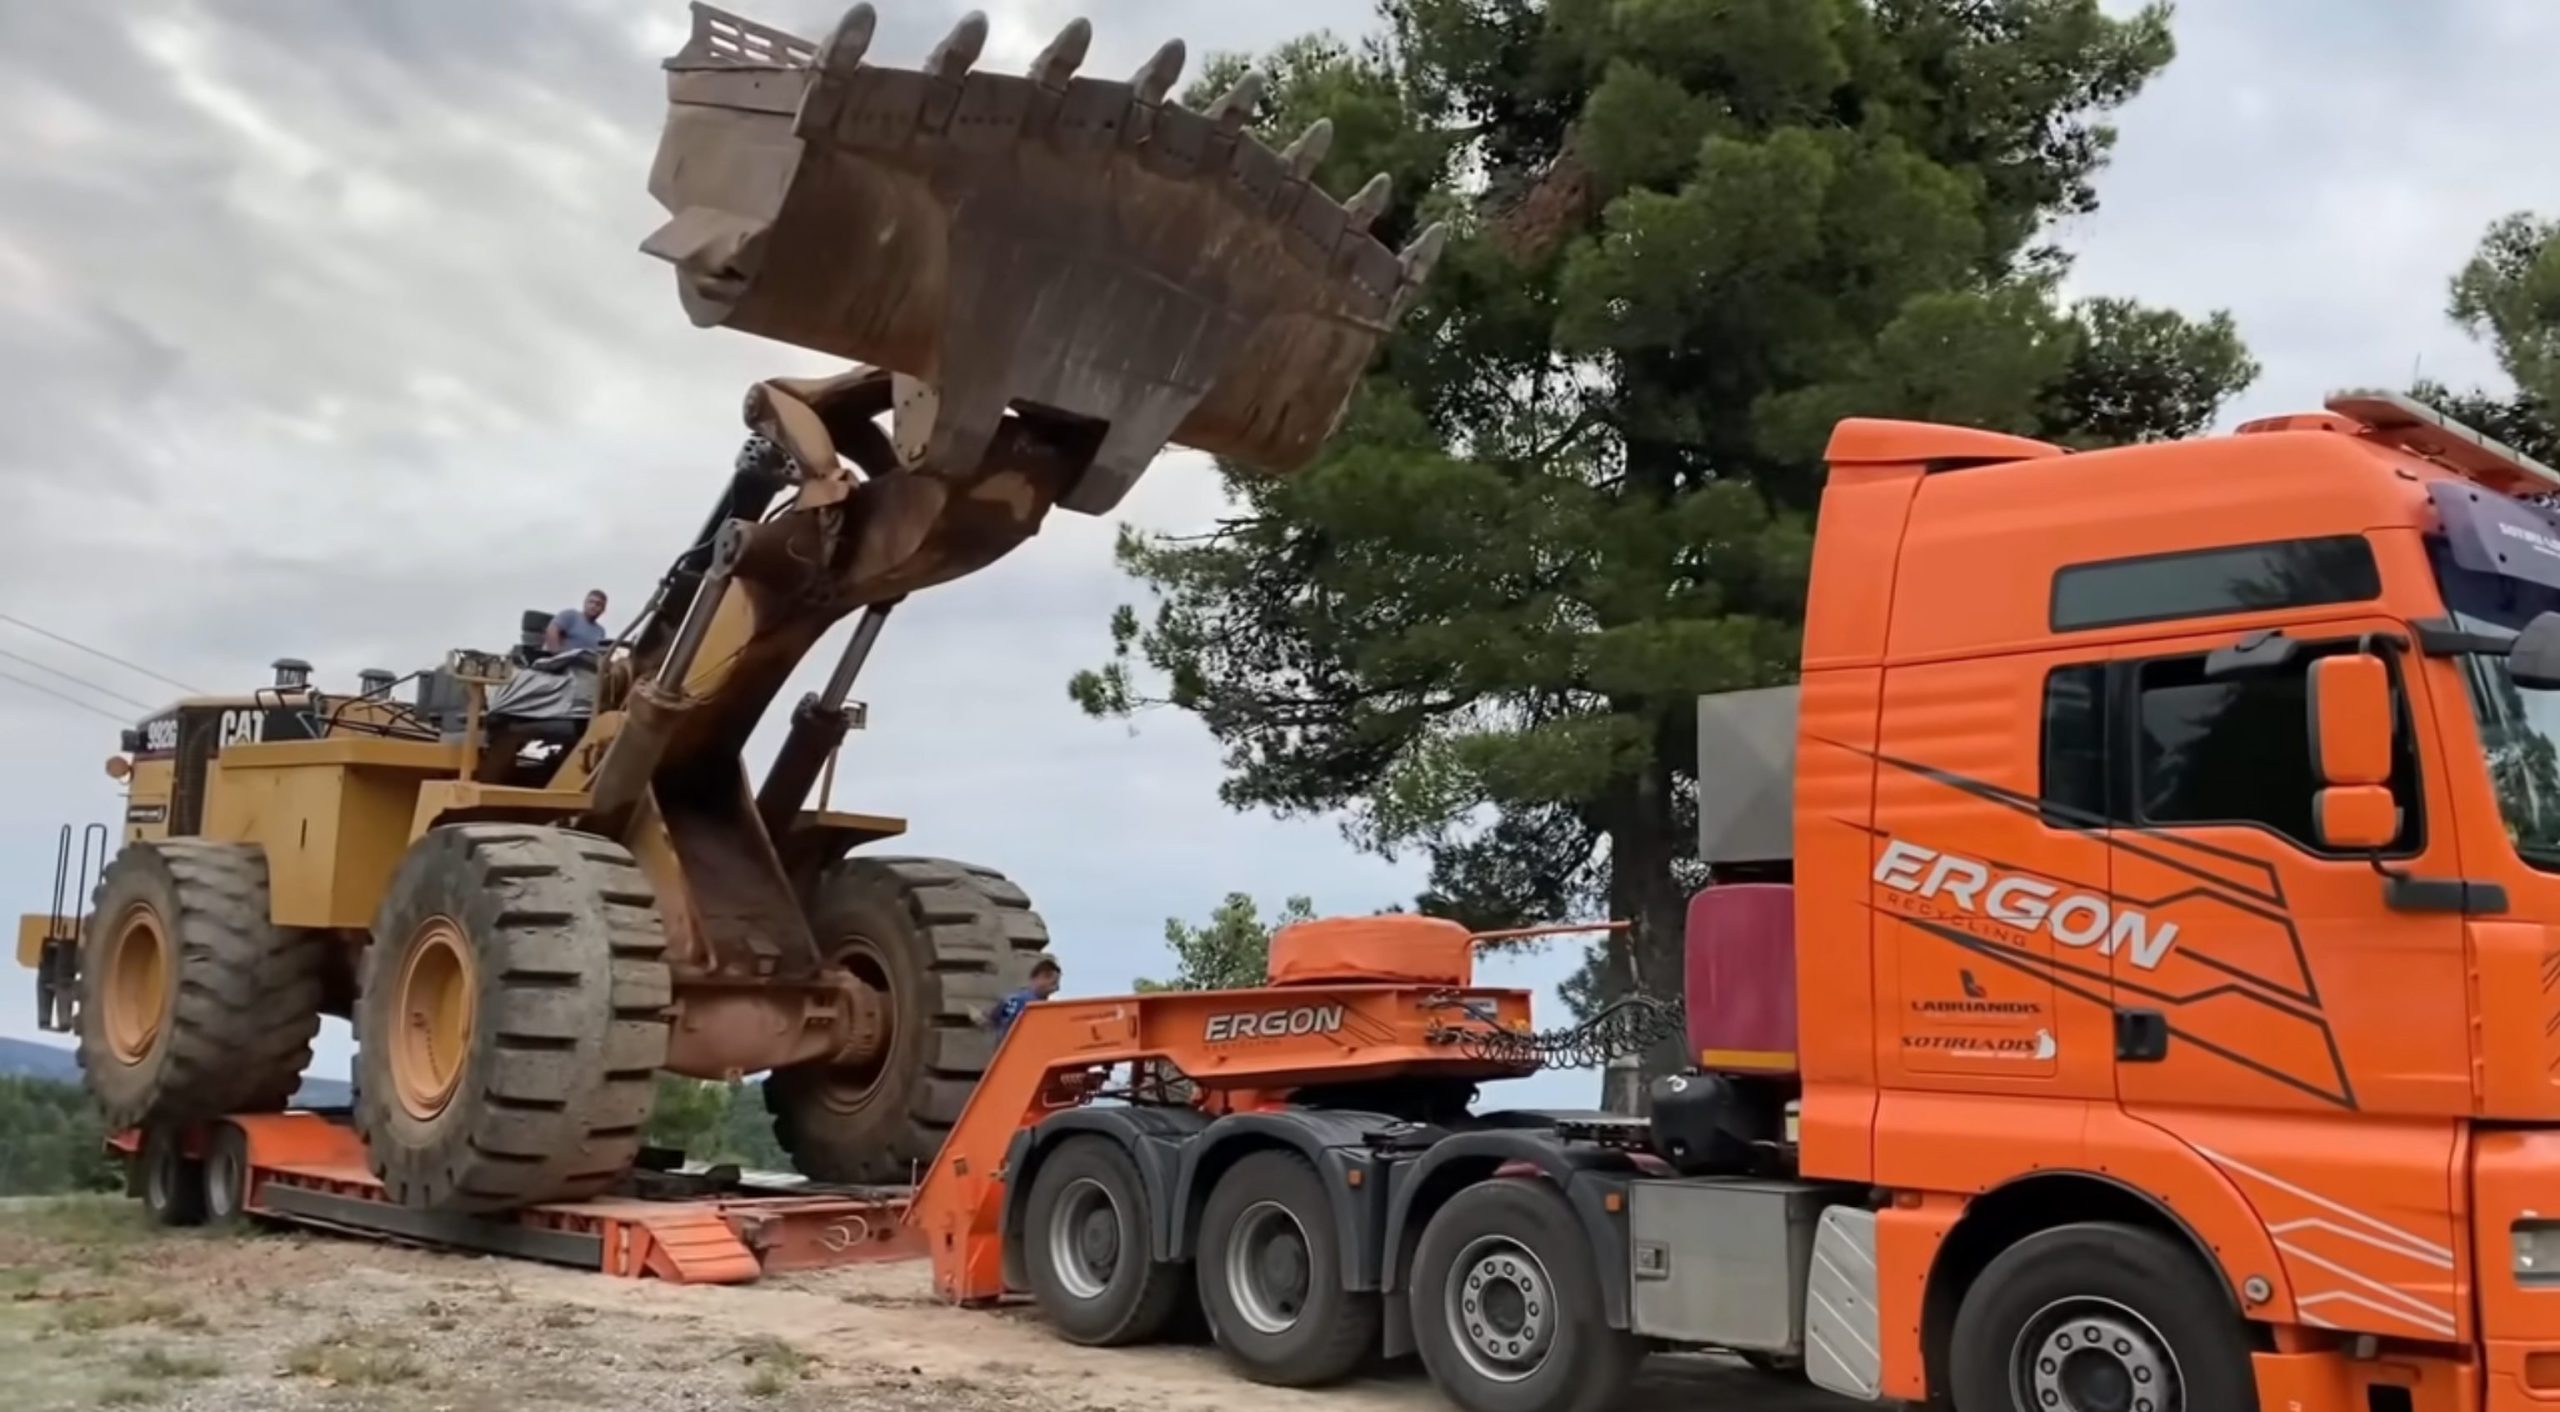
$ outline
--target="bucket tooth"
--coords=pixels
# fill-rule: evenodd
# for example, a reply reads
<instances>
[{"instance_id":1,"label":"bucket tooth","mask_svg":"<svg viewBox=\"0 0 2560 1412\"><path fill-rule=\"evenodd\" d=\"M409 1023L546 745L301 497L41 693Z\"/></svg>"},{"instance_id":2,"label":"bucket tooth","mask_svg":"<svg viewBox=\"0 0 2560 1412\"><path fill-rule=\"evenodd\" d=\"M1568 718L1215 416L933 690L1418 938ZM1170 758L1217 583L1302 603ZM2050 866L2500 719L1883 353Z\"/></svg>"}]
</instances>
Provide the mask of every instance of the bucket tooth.
<instances>
[{"instance_id":1,"label":"bucket tooth","mask_svg":"<svg viewBox=\"0 0 2560 1412\"><path fill-rule=\"evenodd\" d=\"M1449 237L1448 225L1444 222L1433 222L1398 255L1401 281L1393 312L1400 317L1418 297L1421 287L1427 282L1445 252Z\"/></svg>"},{"instance_id":2,"label":"bucket tooth","mask_svg":"<svg viewBox=\"0 0 2560 1412\"><path fill-rule=\"evenodd\" d=\"M1259 76L1196 112L1169 101L1188 51L1174 40L1123 82L1088 75L1090 26L1067 25L1024 73L978 68L989 37L985 16L972 13L917 67L883 64L867 8L850 9L820 45L698 5L693 40L667 67L668 110L649 187L668 219L642 248L671 265L685 310L698 326L723 327L904 377L918 396L896 430L911 471L968 478L999 457L1036 447L1058 508L1108 513L1169 445L1282 475L1308 466L1334 431L1369 361L1446 237L1391 251L1369 232L1390 198L1383 178L1344 205L1307 184L1335 134L1318 123L1282 151L1251 132Z\"/></svg>"},{"instance_id":3,"label":"bucket tooth","mask_svg":"<svg viewBox=\"0 0 2560 1412\"><path fill-rule=\"evenodd\" d=\"M1078 17L1071 20L1034 60L1029 71L1030 77L1043 88L1062 91L1086 61L1094 33L1089 19Z\"/></svg>"},{"instance_id":4,"label":"bucket tooth","mask_svg":"<svg viewBox=\"0 0 2560 1412\"><path fill-rule=\"evenodd\" d=\"M1316 121L1282 153L1282 158L1296 179L1307 180L1327 156L1334 137L1334 127L1331 119L1325 118Z\"/></svg>"},{"instance_id":5,"label":"bucket tooth","mask_svg":"<svg viewBox=\"0 0 2560 1412\"><path fill-rule=\"evenodd\" d=\"M990 23L984 12L973 10L964 15L932 52L925 65L927 72L946 81L959 81L979 61L989 37Z\"/></svg>"},{"instance_id":6,"label":"bucket tooth","mask_svg":"<svg viewBox=\"0 0 2560 1412\"><path fill-rule=\"evenodd\" d=\"M1187 60L1187 49L1183 41L1177 38L1166 42L1142 65L1131 81L1137 101L1149 107L1161 106L1182 74Z\"/></svg>"},{"instance_id":7,"label":"bucket tooth","mask_svg":"<svg viewBox=\"0 0 2560 1412\"><path fill-rule=\"evenodd\" d=\"M1239 132L1247 125L1260 101L1265 85L1264 77L1257 71L1247 70L1230 89L1211 104L1205 115L1223 131L1229 133Z\"/></svg>"},{"instance_id":8,"label":"bucket tooth","mask_svg":"<svg viewBox=\"0 0 2560 1412\"><path fill-rule=\"evenodd\" d=\"M1392 199L1392 181L1386 173L1380 173L1373 176L1345 205L1345 226L1350 231L1365 232L1387 208Z\"/></svg>"},{"instance_id":9,"label":"bucket tooth","mask_svg":"<svg viewBox=\"0 0 2560 1412\"><path fill-rule=\"evenodd\" d=\"M878 19L874 6L869 3L856 3L847 10L819 48L815 66L829 76L848 78L860 65L876 36Z\"/></svg>"}]
</instances>

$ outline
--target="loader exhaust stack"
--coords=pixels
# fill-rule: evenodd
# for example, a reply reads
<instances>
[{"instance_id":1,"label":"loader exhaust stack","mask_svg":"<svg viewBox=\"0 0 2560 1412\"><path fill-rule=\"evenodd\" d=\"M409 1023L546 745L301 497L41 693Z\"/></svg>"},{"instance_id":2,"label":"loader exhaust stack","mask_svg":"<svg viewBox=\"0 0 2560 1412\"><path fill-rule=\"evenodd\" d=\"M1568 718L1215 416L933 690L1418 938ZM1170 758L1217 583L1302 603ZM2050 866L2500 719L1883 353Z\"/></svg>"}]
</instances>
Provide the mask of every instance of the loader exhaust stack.
<instances>
[{"instance_id":1,"label":"loader exhaust stack","mask_svg":"<svg viewBox=\"0 0 2560 1412\"><path fill-rule=\"evenodd\" d=\"M666 62L670 105L650 189L672 216L642 247L675 266L682 303L697 326L724 326L903 374L931 390L901 411L930 421L901 431L913 465L966 470L982 462L1008 412L1087 430L1091 458L1057 502L1085 514L1111 511L1168 442L1282 473L1303 468L1333 431L1376 345L1436 259L1445 237L1435 228L1399 256L1368 233L1389 200L1384 176L1343 204L1310 182L1332 134L1323 123L1280 153L1245 131L1262 92L1254 75L1200 113L1168 101L1185 57L1177 40L1124 81L1080 76L1092 32L1074 20L1021 76L976 70L988 33L983 15L968 15L916 70L868 63L877 16L856 4L819 44L695 3L691 42Z\"/></svg>"}]
</instances>

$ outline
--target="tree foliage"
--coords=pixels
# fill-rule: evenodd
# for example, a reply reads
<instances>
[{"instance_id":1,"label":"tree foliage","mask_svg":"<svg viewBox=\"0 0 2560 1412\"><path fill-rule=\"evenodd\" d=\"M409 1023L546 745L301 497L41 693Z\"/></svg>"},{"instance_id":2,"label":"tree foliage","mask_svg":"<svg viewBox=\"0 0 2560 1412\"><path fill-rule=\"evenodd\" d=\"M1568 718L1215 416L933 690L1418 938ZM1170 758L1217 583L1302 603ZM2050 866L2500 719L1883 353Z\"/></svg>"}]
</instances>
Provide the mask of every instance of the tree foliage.
<instances>
[{"instance_id":1,"label":"tree foliage","mask_svg":"<svg viewBox=\"0 0 2560 1412\"><path fill-rule=\"evenodd\" d=\"M734 1163L752 1170L783 1172L793 1167L775 1137L761 1082L718 1083L662 1073L658 1076L656 1099L644 1137L650 1144L682 1151L688 1159L706 1163Z\"/></svg>"},{"instance_id":2,"label":"tree foliage","mask_svg":"<svg viewBox=\"0 0 2560 1412\"><path fill-rule=\"evenodd\" d=\"M2068 257L2041 239L2056 218L2088 211L2114 134L2104 119L2171 59L2166 7L2110 18L2095 0L1386 0L1383 36L1362 46L1303 39L1272 54L1259 123L1278 142L1329 116L1338 136L1315 179L1338 196L1385 170L1398 193L1376 230L1391 243L1445 220L1453 241L1422 301L1394 331L1319 463L1285 482L1223 466L1234 511L1200 537L1123 534L1119 560L1154 600L1114 615L1114 657L1069 688L1097 716L1168 705L1199 716L1225 750L1225 802L1285 814L1342 811L1355 843L1388 855L1419 848L1432 864L1422 908L1481 928L1613 914L1637 925L1578 996L1677 986L1682 894L1693 884L1694 697L1793 679L1824 438L1844 415L1935 418L2085 444L2193 433L2256 372L2228 319L2059 296Z\"/></svg>"},{"instance_id":3,"label":"tree foliage","mask_svg":"<svg viewBox=\"0 0 2560 1412\"><path fill-rule=\"evenodd\" d=\"M1278 915L1266 923L1249 893L1229 893L1205 925L1192 926L1177 918L1167 918L1164 931L1166 945L1176 961L1176 971L1170 979L1138 979L1135 987L1140 993L1170 990L1221 990L1259 987L1266 982L1270 940L1281 928L1314 918L1311 899L1296 895L1286 899Z\"/></svg>"},{"instance_id":4,"label":"tree foliage","mask_svg":"<svg viewBox=\"0 0 2560 1412\"><path fill-rule=\"evenodd\" d=\"M2467 331L2487 343L2514 386L2506 392L2475 389L2459 392L2433 381L2421 382L2411 394L2470 426L2546 464L2560 464L2560 222L2518 212L2491 224L2473 257L2452 280L2449 313Z\"/></svg>"},{"instance_id":5,"label":"tree foliage","mask_svg":"<svg viewBox=\"0 0 2560 1412\"><path fill-rule=\"evenodd\" d=\"M93 1102L80 1086L30 1077L0 1076L0 1197L119 1190L123 1184L118 1165L107 1156L105 1125Z\"/></svg>"}]
</instances>

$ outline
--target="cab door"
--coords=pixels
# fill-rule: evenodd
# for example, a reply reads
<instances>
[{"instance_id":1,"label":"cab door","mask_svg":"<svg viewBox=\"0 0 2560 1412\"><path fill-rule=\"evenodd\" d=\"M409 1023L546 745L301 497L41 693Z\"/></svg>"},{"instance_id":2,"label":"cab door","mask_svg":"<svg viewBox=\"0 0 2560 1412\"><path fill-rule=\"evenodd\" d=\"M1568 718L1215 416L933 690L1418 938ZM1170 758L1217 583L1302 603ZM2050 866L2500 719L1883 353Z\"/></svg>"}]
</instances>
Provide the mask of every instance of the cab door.
<instances>
[{"instance_id":1,"label":"cab door","mask_svg":"<svg viewBox=\"0 0 2560 1412\"><path fill-rule=\"evenodd\" d=\"M2406 657L2385 651L2397 718L2391 786L2400 810L2400 837L2379 857L2323 846L2312 821L2320 779L2314 753L2308 676L2317 657L2356 650L2372 634L2408 641L2407 629L2385 619L2353 619L2286 630L2300 645L2280 667L2216 673L2210 654L2236 642L2231 631L2150 641L2114 654L2109 726L2122 806L2110 835L2112 898L2051 919L2063 945L2107 956L2116 1001L2118 1097L2126 1107L2318 1113L2464 1114L2470 1105L2471 1063L2463 920L2458 913L2393 907L2385 868L2421 879L2461 877L2451 803L2423 679Z\"/></svg>"},{"instance_id":2,"label":"cab door","mask_svg":"<svg viewBox=\"0 0 2560 1412\"><path fill-rule=\"evenodd\" d=\"M2070 971L2043 922L2040 899L2105 892L2107 859L2103 838L2070 800L2046 798L2049 771L2037 730L2020 728L2047 712L2050 682L2089 684L2082 656L2064 653L2019 654L1892 666L1885 674L1870 891L1877 918L1877 1068L1883 1088L1926 1092L2107 1100L2113 1097L2105 969ZM2100 742L2083 736L2077 748L2094 753Z\"/></svg>"}]
</instances>

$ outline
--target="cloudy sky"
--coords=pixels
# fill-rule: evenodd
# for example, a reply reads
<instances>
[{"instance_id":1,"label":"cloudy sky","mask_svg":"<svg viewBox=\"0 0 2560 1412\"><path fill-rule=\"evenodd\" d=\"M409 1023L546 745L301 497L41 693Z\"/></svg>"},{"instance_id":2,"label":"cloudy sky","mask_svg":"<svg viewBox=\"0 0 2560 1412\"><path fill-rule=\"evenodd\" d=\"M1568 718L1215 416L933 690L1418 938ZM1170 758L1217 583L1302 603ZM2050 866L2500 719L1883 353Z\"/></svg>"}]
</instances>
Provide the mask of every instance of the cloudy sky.
<instances>
[{"instance_id":1,"label":"cloudy sky","mask_svg":"<svg viewBox=\"0 0 2560 1412\"><path fill-rule=\"evenodd\" d=\"M634 249L661 217L643 187L664 103L657 61L684 39L680 0L6 0L0 6L0 560L0 610L185 681L236 690L291 653L343 688L363 666L420 667L452 645L503 645L521 608L565 606L595 583L629 611L699 520L736 444L738 395L753 378L823 368L804 355L684 322L666 270ZM2082 289L2234 313L2268 372L2231 416L2308 406L2341 384L2494 380L2494 369L2442 316L2445 282L2488 220L2519 207L2560 213L2544 67L2560 46L2560 9L2542 0L2463 0L2424 8L2375 0L2187 0L2178 64L2127 112L2102 211L2065 229ZM1106 653L1105 616L1129 591L1109 562L1113 524L1059 514L1042 538L990 572L915 600L892 622L862 684L874 730L847 748L838 802L913 818L912 847L1008 868L1048 914L1074 990L1097 993L1161 968L1164 918L1204 916L1229 889L1359 911L1411 896L1418 870L1352 854L1327 820L1279 822L1222 810L1214 745L1183 718L1098 725L1073 710L1062 684ZM60 823L114 818L113 721L0 681L0 889L42 911ZM1369 0L1082 0L1099 27L1092 67L1126 72L1169 35L1205 50L1264 47L1308 28L1365 29ZM1169 457L1122 507L1138 524L1196 528L1219 508L1205 467ZM987 64L1022 65L1079 6L1071 0L999 0ZM165 687L0 621L0 650L152 702ZM878 55L916 63L962 8L947 0L885 0ZM753 17L816 37L834 18L829 0L739 0ZM33 1034L28 981L0 981L0 1035ZM74 693L121 718L129 705L3 657L0 672ZM1592 1079L1550 1075L1506 1098L1581 1103ZM1558 952L1501 970L1545 990L1571 963ZM344 1032L333 1025L322 1068L345 1072Z\"/></svg>"}]
</instances>

